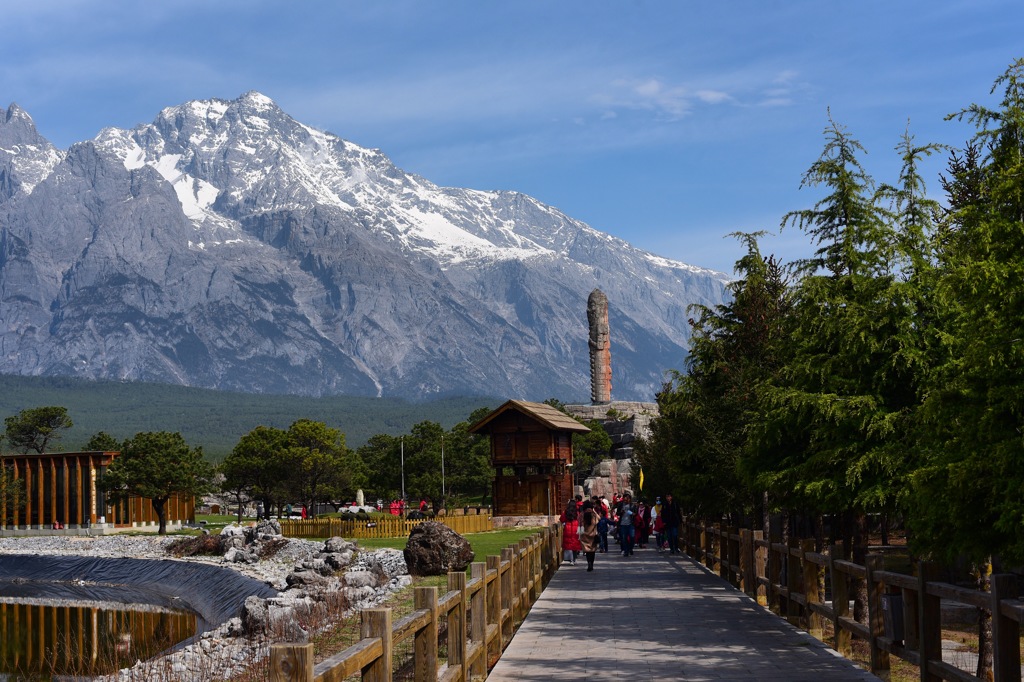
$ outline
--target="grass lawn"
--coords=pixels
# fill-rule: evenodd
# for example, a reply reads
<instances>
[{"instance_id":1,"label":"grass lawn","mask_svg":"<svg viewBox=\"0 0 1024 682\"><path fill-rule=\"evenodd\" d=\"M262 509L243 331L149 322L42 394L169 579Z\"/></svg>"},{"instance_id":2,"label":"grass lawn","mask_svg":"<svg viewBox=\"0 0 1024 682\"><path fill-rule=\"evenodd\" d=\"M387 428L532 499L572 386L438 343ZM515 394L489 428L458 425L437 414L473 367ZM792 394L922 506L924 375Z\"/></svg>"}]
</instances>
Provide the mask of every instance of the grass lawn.
<instances>
[{"instance_id":1,"label":"grass lawn","mask_svg":"<svg viewBox=\"0 0 1024 682\"><path fill-rule=\"evenodd\" d=\"M195 514L196 524L205 521L204 527L213 534L218 534L225 526L238 520L236 515L231 515ZM252 519L243 518L244 522ZM198 530L193 530L192 533L198 533Z\"/></svg>"},{"instance_id":2,"label":"grass lawn","mask_svg":"<svg viewBox=\"0 0 1024 682\"><path fill-rule=\"evenodd\" d=\"M316 661L320 661L359 641L360 637L359 617L354 614L335 626L313 637ZM475 561L483 561L487 555L499 555L502 549L538 532L541 528L517 528L468 534L464 536L470 543L475 554ZM413 589L407 589L391 595L380 605L392 609L392 623L415 610ZM361 548L369 550L383 548L403 549L408 538L390 538L386 539L355 539ZM436 586L442 596L447 590L447 576L442 576L414 577L412 586ZM403 663L408 665L412 656L412 640L408 640L395 650L395 664L400 667ZM440 656L446 657L446 647L441 647Z\"/></svg>"}]
</instances>

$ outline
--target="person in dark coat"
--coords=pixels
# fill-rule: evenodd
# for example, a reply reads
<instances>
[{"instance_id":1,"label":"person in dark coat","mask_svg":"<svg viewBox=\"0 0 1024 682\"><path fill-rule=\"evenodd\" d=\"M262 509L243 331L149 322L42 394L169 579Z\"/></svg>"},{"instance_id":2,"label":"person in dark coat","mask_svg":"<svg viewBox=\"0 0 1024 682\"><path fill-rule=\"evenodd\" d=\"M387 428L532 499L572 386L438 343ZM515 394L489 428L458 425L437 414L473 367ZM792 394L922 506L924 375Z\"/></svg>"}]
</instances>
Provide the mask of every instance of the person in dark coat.
<instances>
[{"instance_id":1,"label":"person in dark coat","mask_svg":"<svg viewBox=\"0 0 1024 682\"><path fill-rule=\"evenodd\" d=\"M671 555L679 553L678 541L679 533L679 528L682 522L680 509L678 505L675 501L671 493L665 495L661 511L661 516L663 519L665 533Z\"/></svg>"}]
</instances>

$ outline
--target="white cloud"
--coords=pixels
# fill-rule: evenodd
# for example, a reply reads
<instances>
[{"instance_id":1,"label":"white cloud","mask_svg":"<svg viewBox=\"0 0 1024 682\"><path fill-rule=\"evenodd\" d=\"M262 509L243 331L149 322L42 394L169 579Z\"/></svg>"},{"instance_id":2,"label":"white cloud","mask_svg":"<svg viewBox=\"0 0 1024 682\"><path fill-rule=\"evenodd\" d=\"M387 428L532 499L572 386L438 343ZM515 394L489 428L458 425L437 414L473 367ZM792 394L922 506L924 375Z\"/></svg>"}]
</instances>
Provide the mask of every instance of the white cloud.
<instances>
[{"instance_id":1,"label":"white cloud","mask_svg":"<svg viewBox=\"0 0 1024 682\"><path fill-rule=\"evenodd\" d=\"M733 100L732 96L724 92L712 90L700 90L695 93L700 101L710 104L718 104L731 101Z\"/></svg>"},{"instance_id":2,"label":"white cloud","mask_svg":"<svg viewBox=\"0 0 1024 682\"><path fill-rule=\"evenodd\" d=\"M620 78L612 81L607 89L594 95L592 100L604 106L616 109L651 111L660 117L675 120L687 114L692 109L692 99L685 87L669 84L659 78L627 79Z\"/></svg>"},{"instance_id":3,"label":"white cloud","mask_svg":"<svg viewBox=\"0 0 1024 682\"><path fill-rule=\"evenodd\" d=\"M795 103L792 99L785 97L768 97L757 102L757 106L762 107L784 107L793 105Z\"/></svg>"}]
</instances>

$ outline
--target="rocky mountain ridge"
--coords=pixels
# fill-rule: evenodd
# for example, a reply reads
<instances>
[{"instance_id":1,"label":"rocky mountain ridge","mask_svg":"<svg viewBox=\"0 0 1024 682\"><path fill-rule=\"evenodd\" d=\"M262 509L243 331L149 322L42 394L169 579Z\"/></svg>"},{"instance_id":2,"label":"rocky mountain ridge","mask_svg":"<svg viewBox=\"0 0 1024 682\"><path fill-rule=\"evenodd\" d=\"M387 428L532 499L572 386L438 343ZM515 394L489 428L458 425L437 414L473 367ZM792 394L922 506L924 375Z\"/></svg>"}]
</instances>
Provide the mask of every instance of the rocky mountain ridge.
<instances>
[{"instance_id":1,"label":"rocky mountain ridge","mask_svg":"<svg viewBox=\"0 0 1024 682\"><path fill-rule=\"evenodd\" d=\"M233 101L195 101L163 110L153 122L127 130L111 128L62 152L40 135L28 114L15 105L0 111L0 373L154 381L251 392L401 396L416 399L455 394L577 399L589 393L586 298L596 286L609 295L612 334L613 388L615 398L650 400L668 369L683 366L689 303L717 304L724 298L725 275L648 254L522 194L440 187L396 167L384 155L295 121L261 93L250 92Z\"/></svg>"}]
</instances>

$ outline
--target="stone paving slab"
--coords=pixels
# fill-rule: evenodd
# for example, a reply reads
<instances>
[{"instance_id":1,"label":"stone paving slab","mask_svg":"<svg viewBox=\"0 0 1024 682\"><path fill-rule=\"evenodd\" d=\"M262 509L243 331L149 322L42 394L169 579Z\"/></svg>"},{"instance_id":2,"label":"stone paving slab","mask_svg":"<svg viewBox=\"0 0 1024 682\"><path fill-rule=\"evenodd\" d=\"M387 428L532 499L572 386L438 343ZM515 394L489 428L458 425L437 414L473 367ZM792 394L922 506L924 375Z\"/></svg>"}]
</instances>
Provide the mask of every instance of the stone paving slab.
<instances>
[{"instance_id":1,"label":"stone paving slab","mask_svg":"<svg viewBox=\"0 0 1024 682\"><path fill-rule=\"evenodd\" d=\"M544 680L642 680L816 682L877 681L875 677L804 632L790 625L688 558L647 549L627 558L614 553L598 554L594 572L587 572L583 555L576 566L562 564L488 678L489 682Z\"/></svg>"}]
</instances>

